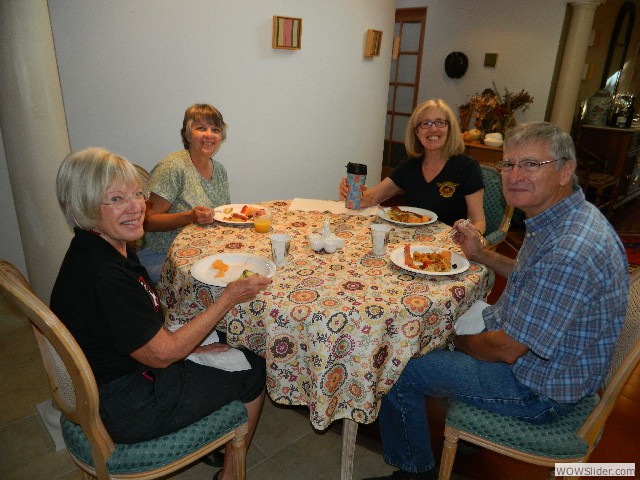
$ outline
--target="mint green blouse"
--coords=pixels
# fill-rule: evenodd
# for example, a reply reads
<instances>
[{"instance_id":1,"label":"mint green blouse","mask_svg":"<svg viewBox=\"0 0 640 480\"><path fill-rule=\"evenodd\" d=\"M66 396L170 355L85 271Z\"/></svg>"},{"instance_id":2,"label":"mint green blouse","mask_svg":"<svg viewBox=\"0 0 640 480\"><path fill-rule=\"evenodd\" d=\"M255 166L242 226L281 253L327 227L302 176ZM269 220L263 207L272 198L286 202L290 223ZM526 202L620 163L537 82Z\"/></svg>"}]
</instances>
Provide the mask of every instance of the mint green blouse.
<instances>
[{"instance_id":1,"label":"mint green blouse","mask_svg":"<svg viewBox=\"0 0 640 480\"><path fill-rule=\"evenodd\" d=\"M222 164L212 158L213 174L211 180L207 181L197 170L191 160L189 151L185 149L171 153L163 158L152 171L148 189L163 198L172 204L167 213L177 213L191 210L197 206L205 206L213 208L230 203L229 185L226 170ZM170 245L181 229L171 230L172 231L154 232L145 232L145 247L160 253L166 253Z\"/></svg>"}]
</instances>

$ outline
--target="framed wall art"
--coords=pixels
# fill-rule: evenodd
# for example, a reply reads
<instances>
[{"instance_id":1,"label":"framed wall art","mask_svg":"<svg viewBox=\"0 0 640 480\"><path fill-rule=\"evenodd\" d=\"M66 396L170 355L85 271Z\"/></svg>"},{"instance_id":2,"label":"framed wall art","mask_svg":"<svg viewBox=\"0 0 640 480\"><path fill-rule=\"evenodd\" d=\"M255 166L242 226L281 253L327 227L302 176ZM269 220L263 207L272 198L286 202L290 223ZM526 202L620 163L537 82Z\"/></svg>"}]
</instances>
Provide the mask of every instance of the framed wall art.
<instances>
[{"instance_id":1,"label":"framed wall art","mask_svg":"<svg viewBox=\"0 0 640 480\"><path fill-rule=\"evenodd\" d=\"M380 50L382 38L382 31L370 29L367 31L365 43L365 51L364 53L365 57L371 57L380 55Z\"/></svg>"},{"instance_id":2,"label":"framed wall art","mask_svg":"<svg viewBox=\"0 0 640 480\"><path fill-rule=\"evenodd\" d=\"M273 16L272 48L276 49L301 50L302 18L296 18L277 16Z\"/></svg>"}]
</instances>

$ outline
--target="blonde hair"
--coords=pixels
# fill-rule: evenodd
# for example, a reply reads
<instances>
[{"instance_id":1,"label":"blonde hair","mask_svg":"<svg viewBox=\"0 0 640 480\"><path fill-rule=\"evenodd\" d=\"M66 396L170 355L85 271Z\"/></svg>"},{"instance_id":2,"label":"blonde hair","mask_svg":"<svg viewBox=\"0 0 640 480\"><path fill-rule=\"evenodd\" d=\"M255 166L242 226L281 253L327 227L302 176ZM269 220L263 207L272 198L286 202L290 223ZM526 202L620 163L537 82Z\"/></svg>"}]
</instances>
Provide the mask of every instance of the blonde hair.
<instances>
[{"instance_id":1,"label":"blonde hair","mask_svg":"<svg viewBox=\"0 0 640 480\"><path fill-rule=\"evenodd\" d=\"M405 147L408 156L414 158L422 156L425 152L424 146L420 142L416 134L416 130L421 119L426 111L433 108L439 108L444 112L445 118L449 124L447 138L442 149L443 156L447 159L452 156L463 152L465 148L459 124L455 115L449 106L441 99L428 99L415 108L409 120L405 134Z\"/></svg>"},{"instance_id":2,"label":"blonde hair","mask_svg":"<svg viewBox=\"0 0 640 480\"><path fill-rule=\"evenodd\" d=\"M67 222L72 228L91 229L96 227L101 218L101 211L100 206L104 195L108 188L115 184L121 184L126 187L140 186L140 179L134 166L126 159L102 148L91 147L84 150L69 154L62 163L58 171L56 182L56 188L57 198Z\"/></svg>"}]
</instances>

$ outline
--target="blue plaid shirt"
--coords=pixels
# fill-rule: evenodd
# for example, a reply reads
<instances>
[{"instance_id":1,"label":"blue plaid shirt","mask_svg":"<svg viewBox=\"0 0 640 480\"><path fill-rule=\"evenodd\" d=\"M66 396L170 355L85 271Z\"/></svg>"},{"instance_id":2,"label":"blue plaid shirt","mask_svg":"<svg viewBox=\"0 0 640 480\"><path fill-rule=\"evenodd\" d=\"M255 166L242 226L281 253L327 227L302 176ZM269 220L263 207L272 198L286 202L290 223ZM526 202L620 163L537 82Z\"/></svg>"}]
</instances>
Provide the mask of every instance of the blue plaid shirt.
<instances>
[{"instance_id":1,"label":"blue plaid shirt","mask_svg":"<svg viewBox=\"0 0 640 480\"><path fill-rule=\"evenodd\" d=\"M525 221L526 237L504 291L497 303L482 312L488 330L503 329L508 335L529 347L530 351L516 361L512 366L515 375L524 384L539 394L561 403L574 403L598 390L610 365L613 349L625 317L629 288L629 277L625 251L616 233L603 215L592 205L586 202L582 190L576 190L572 194L538 215Z\"/></svg>"}]
</instances>

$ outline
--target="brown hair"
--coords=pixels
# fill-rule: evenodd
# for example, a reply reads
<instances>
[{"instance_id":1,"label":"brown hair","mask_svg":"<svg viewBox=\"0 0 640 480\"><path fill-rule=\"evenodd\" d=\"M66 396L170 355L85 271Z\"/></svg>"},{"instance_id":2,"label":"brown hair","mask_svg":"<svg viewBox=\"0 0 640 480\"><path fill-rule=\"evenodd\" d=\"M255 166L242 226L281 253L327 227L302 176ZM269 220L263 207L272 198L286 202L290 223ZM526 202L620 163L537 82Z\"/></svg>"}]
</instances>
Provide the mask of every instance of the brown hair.
<instances>
[{"instance_id":1,"label":"brown hair","mask_svg":"<svg viewBox=\"0 0 640 480\"><path fill-rule=\"evenodd\" d=\"M216 108L208 104L194 104L187 108L185 112L181 132L182 141L185 149L189 148L191 132L191 127L194 121L202 122L212 124L221 129L222 133L222 140L226 140L226 132L227 126L224 122L222 115Z\"/></svg>"}]
</instances>

